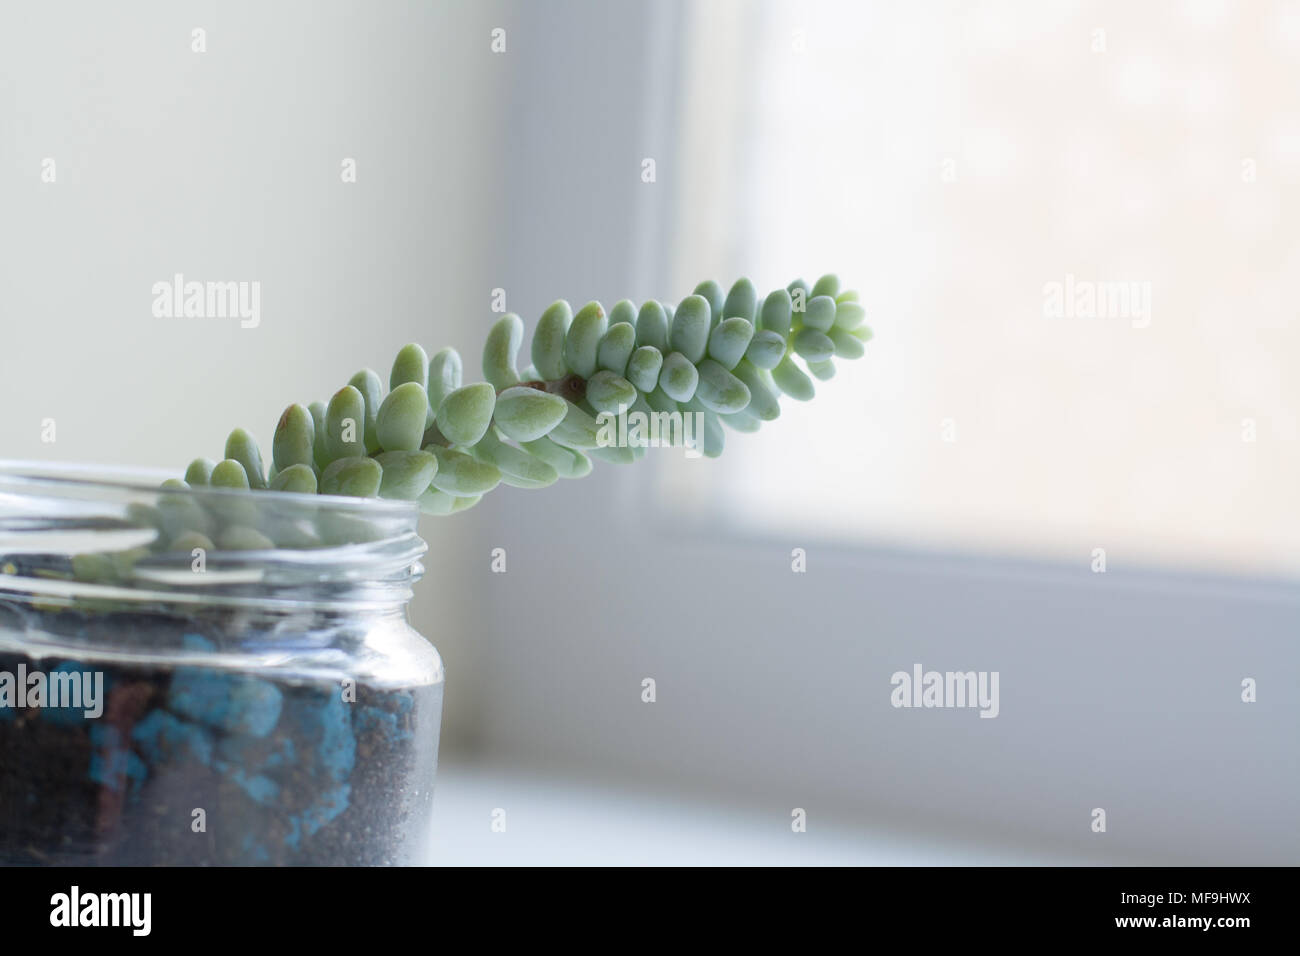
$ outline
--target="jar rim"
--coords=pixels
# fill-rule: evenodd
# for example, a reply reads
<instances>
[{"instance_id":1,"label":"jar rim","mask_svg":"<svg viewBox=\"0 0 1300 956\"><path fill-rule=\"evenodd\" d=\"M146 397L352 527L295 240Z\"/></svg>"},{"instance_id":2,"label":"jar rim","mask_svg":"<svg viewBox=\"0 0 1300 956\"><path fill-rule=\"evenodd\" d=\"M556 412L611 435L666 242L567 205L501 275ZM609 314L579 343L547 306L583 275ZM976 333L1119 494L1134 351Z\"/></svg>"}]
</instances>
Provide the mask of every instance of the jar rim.
<instances>
[{"instance_id":1,"label":"jar rim","mask_svg":"<svg viewBox=\"0 0 1300 956\"><path fill-rule=\"evenodd\" d=\"M415 529L420 510L414 501L210 487L162 488L159 483L176 475L162 470L85 464L0 460L0 595L30 594L40 601L97 599L264 607L381 608L404 605L423 569L418 560L428 548ZM183 530L211 534L211 540L195 550ZM237 525L246 539L238 542L218 536ZM201 567L190 558L202 550Z\"/></svg>"},{"instance_id":2,"label":"jar rim","mask_svg":"<svg viewBox=\"0 0 1300 956\"><path fill-rule=\"evenodd\" d=\"M45 484L67 487L96 487L155 494L161 482L179 477L177 473L166 469L109 465L95 465L79 462L45 462L30 460L0 459L0 482L12 481L19 485L35 488ZM418 505L414 501L281 491L273 491L277 500L294 501L302 505L324 510L364 509L368 514L419 515ZM186 489L168 493L218 497L257 494L259 490L246 491L237 489L192 486Z\"/></svg>"}]
</instances>

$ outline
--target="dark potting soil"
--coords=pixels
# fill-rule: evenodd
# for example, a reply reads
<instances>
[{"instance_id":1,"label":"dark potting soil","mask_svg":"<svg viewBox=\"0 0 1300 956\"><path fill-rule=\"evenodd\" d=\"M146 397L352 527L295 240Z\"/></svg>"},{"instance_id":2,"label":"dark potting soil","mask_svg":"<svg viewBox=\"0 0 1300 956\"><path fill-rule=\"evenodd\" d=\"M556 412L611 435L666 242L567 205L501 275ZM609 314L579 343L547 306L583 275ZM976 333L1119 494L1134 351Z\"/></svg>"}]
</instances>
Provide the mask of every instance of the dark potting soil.
<instances>
[{"instance_id":1,"label":"dark potting soil","mask_svg":"<svg viewBox=\"0 0 1300 956\"><path fill-rule=\"evenodd\" d=\"M422 853L431 807L442 684L395 688L294 673L292 668L234 668L182 660L146 661L148 653L112 659L40 648L39 657L11 639L0 646L0 864L197 865L379 865L411 862ZM197 653L275 647L291 658L296 646L306 657L322 646L318 634L224 632L208 622L161 613L40 611L40 622L57 633L81 636L72 646L96 646L96 632L158 654ZM33 687L77 677L92 693L96 674L103 675L98 716L87 716L85 707L53 707L33 697ZM0 631L35 612L0 601ZM17 700L17 681L25 675L27 700ZM329 650L339 649L339 635L329 634Z\"/></svg>"}]
</instances>

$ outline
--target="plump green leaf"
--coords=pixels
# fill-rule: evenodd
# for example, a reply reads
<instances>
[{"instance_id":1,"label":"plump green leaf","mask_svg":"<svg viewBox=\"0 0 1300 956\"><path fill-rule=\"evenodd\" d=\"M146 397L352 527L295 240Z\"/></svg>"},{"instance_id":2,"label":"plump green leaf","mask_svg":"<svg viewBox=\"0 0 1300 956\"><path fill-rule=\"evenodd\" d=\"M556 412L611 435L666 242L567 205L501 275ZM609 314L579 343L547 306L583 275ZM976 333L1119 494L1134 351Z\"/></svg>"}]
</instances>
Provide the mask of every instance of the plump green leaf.
<instances>
[{"instance_id":1,"label":"plump green leaf","mask_svg":"<svg viewBox=\"0 0 1300 956\"><path fill-rule=\"evenodd\" d=\"M746 385L729 371L712 359L705 359L698 365L699 379L695 397L705 408L715 413L730 414L741 411L750 404L750 392Z\"/></svg>"},{"instance_id":2,"label":"plump green leaf","mask_svg":"<svg viewBox=\"0 0 1300 956\"><path fill-rule=\"evenodd\" d=\"M835 320L837 308L833 298L823 295L814 297L808 302L802 321L803 328L816 330L824 333L830 329Z\"/></svg>"},{"instance_id":3,"label":"plump green leaf","mask_svg":"<svg viewBox=\"0 0 1300 956\"><path fill-rule=\"evenodd\" d=\"M436 412L436 424L443 435L455 445L471 445L478 441L486 431L492 420L496 397L495 389L489 383L477 383L456 389L443 399Z\"/></svg>"},{"instance_id":4,"label":"plump green leaf","mask_svg":"<svg viewBox=\"0 0 1300 956\"><path fill-rule=\"evenodd\" d=\"M805 327L795 334L793 345L796 352L808 362L823 362L835 354L835 346L833 342L824 332L811 328Z\"/></svg>"},{"instance_id":5,"label":"plump green leaf","mask_svg":"<svg viewBox=\"0 0 1300 956\"><path fill-rule=\"evenodd\" d=\"M597 354L597 364L599 368L620 376L625 374L626 366L635 346L635 326L629 321L625 321L612 325L600 341Z\"/></svg>"},{"instance_id":6,"label":"plump green leaf","mask_svg":"<svg viewBox=\"0 0 1300 956\"><path fill-rule=\"evenodd\" d=\"M375 459L367 457L345 457L332 462L322 473L319 484L320 493L360 497L377 497L382 480L382 466Z\"/></svg>"},{"instance_id":7,"label":"plump green leaf","mask_svg":"<svg viewBox=\"0 0 1300 956\"><path fill-rule=\"evenodd\" d=\"M811 297L827 296L833 299L838 294L840 287L840 281L837 275L833 274L825 274L819 278L813 286L811 292Z\"/></svg>"},{"instance_id":8,"label":"plump green leaf","mask_svg":"<svg viewBox=\"0 0 1300 956\"><path fill-rule=\"evenodd\" d=\"M788 337L791 328L792 314L792 303L790 291L779 289L773 291L765 298L761 313L760 325L762 330L773 332L783 341Z\"/></svg>"},{"instance_id":9,"label":"plump green leaf","mask_svg":"<svg viewBox=\"0 0 1300 956\"><path fill-rule=\"evenodd\" d=\"M787 356L772 370L771 374L775 383L782 392L799 401L808 401L814 397L815 391L812 381L802 370L797 367L791 357Z\"/></svg>"},{"instance_id":10,"label":"plump green leaf","mask_svg":"<svg viewBox=\"0 0 1300 956\"><path fill-rule=\"evenodd\" d=\"M193 460L187 468L184 479L190 487L201 487L209 484L211 475L216 463L207 458L201 457Z\"/></svg>"},{"instance_id":11,"label":"plump green leaf","mask_svg":"<svg viewBox=\"0 0 1300 956\"><path fill-rule=\"evenodd\" d=\"M589 378L597 369L597 354L600 341L608 329L607 317L599 302L591 302L584 306L574 317L565 340L564 351L564 360L570 371L582 378Z\"/></svg>"},{"instance_id":12,"label":"plump green leaf","mask_svg":"<svg viewBox=\"0 0 1300 956\"><path fill-rule=\"evenodd\" d=\"M755 366L762 369L772 369L779 363L786 353L787 345L786 338L771 330L765 329L757 332L751 341L746 351L745 358Z\"/></svg>"},{"instance_id":13,"label":"plump green leaf","mask_svg":"<svg viewBox=\"0 0 1300 956\"><path fill-rule=\"evenodd\" d=\"M225 458L236 460L244 467L250 488L263 489L267 486L261 452L256 442L248 432L241 428L237 428L230 433L225 446Z\"/></svg>"},{"instance_id":14,"label":"plump green leaf","mask_svg":"<svg viewBox=\"0 0 1300 956\"><path fill-rule=\"evenodd\" d=\"M426 450L432 452L438 459L437 471L430 481L433 487L447 494L459 497L481 495L495 488L501 479L501 472L495 465L477 460L471 455L463 451L427 445Z\"/></svg>"},{"instance_id":15,"label":"plump green leaf","mask_svg":"<svg viewBox=\"0 0 1300 956\"><path fill-rule=\"evenodd\" d=\"M583 450L595 448L598 444L597 436L599 428L595 418L571 402L566 402L567 408L565 416L547 436L555 443L570 448Z\"/></svg>"},{"instance_id":16,"label":"plump green leaf","mask_svg":"<svg viewBox=\"0 0 1300 956\"><path fill-rule=\"evenodd\" d=\"M503 482L516 487L539 488L554 483L559 477L557 469L542 459L526 451L502 442L492 428L482 438L470 451L476 459L496 466L501 472Z\"/></svg>"},{"instance_id":17,"label":"plump green leaf","mask_svg":"<svg viewBox=\"0 0 1300 956\"><path fill-rule=\"evenodd\" d=\"M755 333L755 329L750 320L742 317L727 317L713 329L709 338L708 355L725 369L731 370L745 354Z\"/></svg>"},{"instance_id":18,"label":"plump green leaf","mask_svg":"<svg viewBox=\"0 0 1300 956\"><path fill-rule=\"evenodd\" d=\"M224 529L217 538L217 545L219 550L237 551L254 551L271 550L276 547L272 540L254 528L237 525L233 525Z\"/></svg>"},{"instance_id":19,"label":"plump green leaf","mask_svg":"<svg viewBox=\"0 0 1300 956\"><path fill-rule=\"evenodd\" d=\"M315 494L318 490L318 483L316 475L311 465L307 464L293 464L278 473L270 485L272 490L304 494Z\"/></svg>"},{"instance_id":20,"label":"plump green leaf","mask_svg":"<svg viewBox=\"0 0 1300 956\"><path fill-rule=\"evenodd\" d=\"M325 437L329 461L345 458L364 456L367 452L364 436L366 415L365 400L360 391L354 386L348 385L336 392L330 401L326 411Z\"/></svg>"},{"instance_id":21,"label":"plump green leaf","mask_svg":"<svg viewBox=\"0 0 1300 956\"><path fill-rule=\"evenodd\" d=\"M636 347L652 346L662 354L668 351L669 318L664 306L655 300L648 300L640 309L636 323Z\"/></svg>"},{"instance_id":22,"label":"plump green leaf","mask_svg":"<svg viewBox=\"0 0 1300 956\"><path fill-rule=\"evenodd\" d=\"M425 386L415 380L398 385L384 400L377 415L376 432L381 447L387 452L400 451L418 451L422 444L428 408L428 398Z\"/></svg>"},{"instance_id":23,"label":"plump green leaf","mask_svg":"<svg viewBox=\"0 0 1300 956\"><path fill-rule=\"evenodd\" d=\"M692 293L701 297L709 304L710 326L715 325L722 319L725 296L720 284L713 280L707 280L698 284Z\"/></svg>"},{"instance_id":24,"label":"plump green leaf","mask_svg":"<svg viewBox=\"0 0 1300 956\"><path fill-rule=\"evenodd\" d=\"M813 376L819 380L826 381L834 377L836 370L832 359L828 359L823 361L817 362L811 361L807 363L808 370Z\"/></svg>"},{"instance_id":25,"label":"plump green leaf","mask_svg":"<svg viewBox=\"0 0 1300 956\"><path fill-rule=\"evenodd\" d=\"M318 472L328 465L332 458L326 430L327 410L325 403L318 401L312 403L307 407L312 417L314 430L313 447L313 462Z\"/></svg>"},{"instance_id":26,"label":"plump green leaf","mask_svg":"<svg viewBox=\"0 0 1300 956\"><path fill-rule=\"evenodd\" d=\"M446 396L462 385L463 366L459 353L454 348L444 348L434 355L430 361L428 387L429 406L436 410Z\"/></svg>"},{"instance_id":27,"label":"plump green leaf","mask_svg":"<svg viewBox=\"0 0 1300 956\"><path fill-rule=\"evenodd\" d=\"M698 384L699 374L695 365L680 352L673 352L665 357L659 378L659 386L669 397L679 402L686 401L693 397Z\"/></svg>"},{"instance_id":28,"label":"plump green leaf","mask_svg":"<svg viewBox=\"0 0 1300 956\"><path fill-rule=\"evenodd\" d=\"M692 364L701 360L706 353L708 338L711 326L711 313L709 304L702 296L692 295L685 298L680 304L673 318L670 333L670 343L673 350L683 355Z\"/></svg>"},{"instance_id":29,"label":"plump green leaf","mask_svg":"<svg viewBox=\"0 0 1300 956\"><path fill-rule=\"evenodd\" d=\"M215 488L219 488L239 490L250 490L250 484L248 476L243 464L234 459L227 458L215 465L212 471L210 479L210 485Z\"/></svg>"},{"instance_id":30,"label":"plump green leaf","mask_svg":"<svg viewBox=\"0 0 1300 956\"><path fill-rule=\"evenodd\" d=\"M313 448L315 437L315 424L311 412L302 404L294 404L285 409L277 425L273 438L272 451L273 463L278 473L293 465L302 464L311 467L314 462Z\"/></svg>"},{"instance_id":31,"label":"plump green leaf","mask_svg":"<svg viewBox=\"0 0 1300 956\"><path fill-rule=\"evenodd\" d=\"M834 326L848 331L855 329L862 324L866 317L865 309L857 301L842 301L837 304L834 322Z\"/></svg>"},{"instance_id":32,"label":"plump green leaf","mask_svg":"<svg viewBox=\"0 0 1300 956\"><path fill-rule=\"evenodd\" d=\"M637 397L637 390L633 385L621 376L609 371L601 370L595 373L587 383L586 398L593 408L600 412L617 413L630 407Z\"/></svg>"},{"instance_id":33,"label":"plump green leaf","mask_svg":"<svg viewBox=\"0 0 1300 956\"><path fill-rule=\"evenodd\" d=\"M517 354L522 343L524 332L523 321L518 315L511 313L503 316L491 328L485 341L482 362L485 379L495 388L499 390L515 385L520 381L516 364Z\"/></svg>"},{"instance_id":34,"label":"plump green leaf","mask_svg":"<svg viewBox=\"0 0 1300 956\"><path fill-rule=\"evenodd\" d=\"M365 368L354 374L348 383L361 393L364 403L364 412L365 432L363 439L366 453L373 454L381 448L376 429L376 421L378 410L383 399L383 385L379 376L373 369Z\"/></svg>"},{"instance_id":35,"label":"plump green leaf","mask_svg":"<svg viewBox=\"0 0 1300 956\"><path fill-rule=\"evenodd\" d=\"M838 357L852 360L862 357L865 353L864 343L849 331L839 327L834 327L827 333L834 346L835 354Z\"/></svg>"},{"instance_id":36,"label":"plump green leaf","mask_svg":"<svg viewBox=\"0 0 1300 956\"><path fill-rule=\"evenodd\" d=\"M548 434L566 415L569 405L562 397L525 386L518 386L504 391L497 397L494 413L494 422L509 439L522 442L532 441Z\"/></svg>"},{"instance_id":37,"label":"plump green leaf","mask_svg":"<svg viewBox=\"0 0 1300 956\"><path fill-rule=\"evenodd\" d=\"M407 500L414 500L429 488L438 468L437 457L430 452L419 450L384 451L375 458L381 466L383 473L378 493L381 498Z\"/></svg>"},{"instance_id":38,"label":"plump green leaf","mask_svg":"<svg viewBox=\"0 0 1300 956\"><path fill-rule=\"evenodd\" d=\"M656 347L646 345L637 348L632 354L627 364L625 377L641 392L651 391L657 387L659 376L663 362L663 355Z\"/></svg>"},{"instance_id":39,"label":"plump green leaf","mask_svg":"<svg viewBox=\"0 0 1300 956\"><path fill-rule=\"evenodd\" d=\"M637 313L636 306L630 300L624 299L616 302L609 312L609 325L611 329L618 324L635 324Z\"/></svg>"},{"instance_id":40,"label":"plump green leaf","mask_svg":"<svg viewBox=\"0 0 1300 956\"><path fill-rule=\"evenodd\" d=\"M571 479L585 477L591 470L591 462L583 453L574 449L559 445L547 438L540 438L535 440L522 442L521 447L533 455L555 468L561 478Z\"/></svg>"},{"instance_id":41,"label":"plump green leaf","mask_svg":"<svg viewBox=\"0 0 1300 956\"><path fill-rule=\"evenodd\" d=\"M424 348L415 342L402 347L396 355L390 372L389 389L393 390L404 384L412 382L419 384L422 389L427 388L429 367L429 360Z\"/></svg>"},{"instance_id":42,"label":"plump green leaf","mask_svg":"<svg viewBox=\"0 0 1300 956\"><path fill-rule=\"evenodd\" d=\"M573 317L569 303L564 300L557 300L546 309L536 325L531 345L531 359L541 378L548 381L561 379L570 372L565 360L565 342Z\"/></svg>"},{"instance_id":43,"label":"plump green leaf","mask_svg":"<svg viewBox=\"0 0 1300 956\"><path fill-rule=\"evenodd\" d=\"M747 278L741 278L736 281L729 291L723 307L722 318L741 317L752 323L755 318L757 303L757 292L752 282Z\"/></svg>"}]
</instances>

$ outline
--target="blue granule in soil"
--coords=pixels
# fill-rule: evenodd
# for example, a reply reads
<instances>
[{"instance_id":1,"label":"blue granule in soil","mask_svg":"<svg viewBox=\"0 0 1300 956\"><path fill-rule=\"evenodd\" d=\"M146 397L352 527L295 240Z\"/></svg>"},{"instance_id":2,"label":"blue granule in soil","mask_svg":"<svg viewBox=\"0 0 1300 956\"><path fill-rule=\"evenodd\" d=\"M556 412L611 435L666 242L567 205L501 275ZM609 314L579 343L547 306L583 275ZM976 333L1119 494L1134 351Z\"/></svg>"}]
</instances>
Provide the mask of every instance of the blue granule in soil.
<instances>
[{"instance_id":1,"label":"blue granule in soil","mask_svg":"<svg viewBox=\"0 0 1300 956\"><path fill-rule=\"evenodd\" d=\"M218 741L214 767L224 773L227 767L242 767L253 773L262 773L269 770L290 766L296 763L295 748L292 740L286 737L269 741L264 738L254 739L247 736L227 736Z\"/></svg>"},{"instance_id":2,"label":"blue granule in soil","mask_svg":"<svg viewBox=\"0 0 1300 956\"><path fill-rule=\"evenodd\" d=\"M263 805L270 805L278 798L280 790L279 785L266 776L259 774L250 776L242 768L228 768L219 765L218 768L224 773L252 799L256 802Z\"/></svg>"},{"instance_id":3,"label":"blue granule in soil","mask_svg":"<svg viewBox=\"0 0 1300 956\"><path fill-rule=\"evenodd\" d=\"M292 740L286 738L281 741L280 748L267 755L262 764L263 768L276 768L294 764L296 760L294 744Z\"/></svg>"},{"instance_id":4,"label":"blue granule in soil","mask_svg":"<svg viewBox=\"0 0 1300 956\"><path fill-rule=\"evenodd\" d=\"M300 848L302 836L311 836L347 809L350 799L350 785L344 784L322 794L313 806L289 817L290 832L285 837L286 845L295 850Z\"/></svg>"},{"instance_id":5,"label":"blue granule in soil","mask_svg":"<svg viewBox=\"0 0 1300 956\"><path fill-rule=\"evenodd\" d=\"M398 727L397 715L381 708L367 706L358 709L354 719L355 726L359 732L374 732L380 734L386 743L395 743L412 738L411 731Z\"/></svg>"},{"instance_id":6,"label":"blue granule in soil","mask_svg":"<svg viewBox=\"0 0 1300 956\"><path fill-rule=\"evenodd\" d=\"M265 845L258 842L252 833L246 833L243 838L241 845L241 850L244 856L249 862L257 864L267 864L271 862L271 857Z\"/></svg>"},{"instance_id":7,"label":"blue granule in soil","mask_svg":"<svg viewBox=\"0 0 1300 956\"><path fill-rule=\"evenodd\" d=\"M89 737L96 749L91 755L87 774L91 781L114 791L118 791L124 779L128 782L132 791L136 793L148 777L148 767L139 756L127 748L117 728L107 724L95 723L90 726Z\"/></svg>"},{"instance_id":8,"label":"blue granule in soil","mask_svg":"<svg viewBox=\"0 0 1300 956\"><path fill-rule=\"evenodd\" d=\"M126 775L131 784L132 791L136 793L148 778L148 767L140 757L133 752L128 752L126 766Z\"/></svg>"},{"instance_id":9,"label":"blue granule in soil","mask_svg":"<svg viewBox=\"0 0 1300 956\"><path fill-rule=\"evenodd\" d=\"M192 633L187 633L181 638L182 647L187 650L206 652L215 652L217 648L215 643L208 639L200 635Z\"/></svg>"},{"instance_id":10,"label":"blue granule in soil","mask_svg":"<svg viewBox=\"0 0 1300 956\"><path fill-rule=\"evenodd\" d=\"M171 762L192 760L206 766L211 765L213 758L213 743L210 734L201 727L185 722L162 710L154 710L132 729L131 736L148 765L155 767Z\"/></svg>"},{"instance_id":11,"label":"blue granule in soil","mask_svg":"<svg viewBox=\"0 0 1300 956\"><path fill-rule=\"evenodd\" d=\"M320 784L319 794L310 806L289 817L290 830L285 842L292 849L298 849L302 836L311 836L346 810L350 801L350 787L347 781L355 765L356 745L351 722L351 707L344 703L340 692L332 690L313 693L314 699L294 700L285 712L286 729L296 741L297 767L310 773Z\"/></svg>"},{"instance_id":12,"label":"blue granule in soil","mask_svg":"<svg viewBox=\"0 0 1300 956\"><path fill-rule=\"evenodd\" d=\"M282 693L273 683L244 675L217 673L201 668L179 668L173 676L168 695L168 707L175 712L200 723L232 733L243 733L258 737L266 736L278 722L282 706Z\"/></svg>"},{"instance_id":13,"label":"blue granule in soil","mask_svg":"<svg viewBox=\"0 0 1300 956\"><path fill-rule=\"evenodd\" d=\"M124 750L95 751L91 756L88 773L90 780L95 783L115 791L119 789L120 783L127 771L127 760L128 752Z\"/></svg>"},{"instance_id":14,"label":"blue granule in soil","mask_svg":"<svg viewBox=\"0 0 1300 956\"><path fill-rule=\"evenodd\" d=\"M284 846L293 851L348 809L351 796L349 781L356 762L356 738L352 727L396 741L408 739L410 732L399 727L399 716L383 709L346 704L337 688L289 688L284 693L273 683L239 674L216 673L198 667L178 669L172 677L166 707L152 710L130 730L128 740L114 725L89 720L89 732L94 749L88 776L97 783L117 790L124 781L136 792L154 771L170 765L193 763L213 768L256 803L271 809L281 803L281 775L289 769L313 780L311 803L285 816ZM275 855L251 833L244 838L243 853L252 862L271 862ZM211 643L196 635L186 635L183 642L193 650L209 650ZM409 711L412 701L399 699L396 706L399 715Z\"/></svg>"},{"instance_id":15,"label":"blue granule in soil","mask_svg":"<svg viewBox=\"0 0 1300 956\"><path fill-rule=\"evenodd\" d=\"M314 693L315 701L304 700L294 703L286 717L291 735L301 748L299 765L321 778L342 782L348 778L354 766L356 749L351 723L350 705L344 703L339 691L329 690Z\"/></svg>"},{"instance_id":16,"label":"blue granule in soil","mask_svg":"<svg viewBox=\"0 0 1300 956\"><path fill-rule=\"evenodd\" d=\"M322 793L313 806L296 815L295 822L301 822L304 834L308 836L313 835L347 809L350 801L350 785L344 784Z\"/></svg>"},{"instance_id":17,"label":"blue granule in soil","mask_svg":"<svg viewBox=\"0 0 1300 956\"><path fill-rule=\"evenodd\" d=\"M280 711L277 736L269 740L238 734L222 738L217 743L212 766L238 786L254 801L265 806L275 806L280 799L279 771L290 768L310 776L319 788L308 806L287 815L284 842L291 851L300 849L304 838L314 835L349 807L351 791L347 782L355 765L356 752L352 706L343 702L340 692L332 690L303 689L289 692ZM262 859L267 849L254 841L244 848L255 859ZM376 710L372 719L393 718Z\"/></svg>"},{"instance_id":18,"label":"blue granule in soil","mask_svg":"<svg viewBox=\"0 0 1300 956\"><path fill-rule=\"evenodd\" d=\"M111 724L97 722L89 726L89 737L92 744L98 748L116 748L121 746L122 742L121 735L117 727Z\"/></svg>"}]
</instances>

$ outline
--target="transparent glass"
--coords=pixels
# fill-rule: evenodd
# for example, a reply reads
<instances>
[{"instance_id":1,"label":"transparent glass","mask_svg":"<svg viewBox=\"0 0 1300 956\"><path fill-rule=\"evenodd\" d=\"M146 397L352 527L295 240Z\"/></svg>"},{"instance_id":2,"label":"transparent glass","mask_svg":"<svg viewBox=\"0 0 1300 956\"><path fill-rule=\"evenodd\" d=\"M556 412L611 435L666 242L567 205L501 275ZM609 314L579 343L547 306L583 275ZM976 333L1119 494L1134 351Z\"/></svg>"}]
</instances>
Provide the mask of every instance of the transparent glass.
<instances>
[{"instance_id":1,"label":"transparent glass","mask_svg":"<svg viewBox=\"0 0 1300 956\"><path fill-rule=\"evenodd\" d=\"M0 462L0 864L351 865L426 863L443 689L443 663L433 646L409 626L406 610L426 546L416 533L417 508L411 503L260 491L158 488L163 475Z\"/></svg>"}]
</instances>

